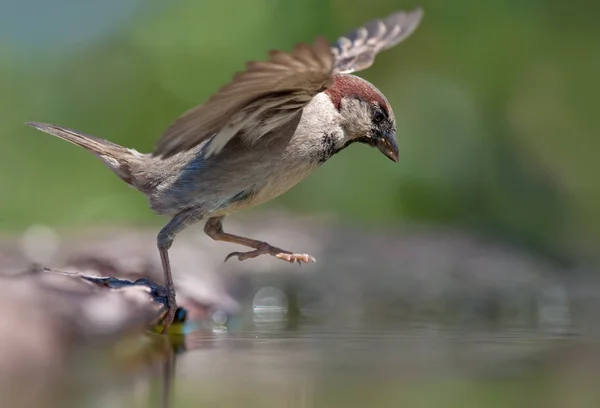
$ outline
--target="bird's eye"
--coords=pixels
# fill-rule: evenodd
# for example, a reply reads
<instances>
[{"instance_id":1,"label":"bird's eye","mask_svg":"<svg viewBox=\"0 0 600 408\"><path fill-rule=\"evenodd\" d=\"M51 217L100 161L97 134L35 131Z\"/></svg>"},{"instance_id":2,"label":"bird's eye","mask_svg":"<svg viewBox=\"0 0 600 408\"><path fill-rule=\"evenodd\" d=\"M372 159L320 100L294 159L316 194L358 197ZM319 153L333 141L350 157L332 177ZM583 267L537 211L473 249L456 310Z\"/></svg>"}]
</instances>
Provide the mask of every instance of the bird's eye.
<instances>
[{"instance_id":1,"label":"bird's eye","mask_svg":"<svg viewBox=\"0 0 600 408\"><path fill-rule=\"evenodd\" d=\"M378 110L376 111L375 112L373 118L373 122L377 124L382 122L385 118L385 116L382 111Z\"/></svg>"}]
</instances>

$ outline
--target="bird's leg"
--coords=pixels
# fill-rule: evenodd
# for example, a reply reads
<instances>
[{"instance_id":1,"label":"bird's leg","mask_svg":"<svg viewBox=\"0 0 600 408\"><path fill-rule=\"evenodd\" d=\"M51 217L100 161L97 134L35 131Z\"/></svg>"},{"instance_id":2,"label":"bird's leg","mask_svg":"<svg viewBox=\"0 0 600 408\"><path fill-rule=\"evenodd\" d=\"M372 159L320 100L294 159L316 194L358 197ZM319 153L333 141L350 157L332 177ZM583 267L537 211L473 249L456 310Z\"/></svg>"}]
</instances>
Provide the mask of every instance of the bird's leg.
<instances>
[{"instance_id":1,"label":"bird's leg","mask_svg":"<svg viewBox=\"0 0 600 408\"><path fill-rule=\"evenodd\" d=\"M157 237L157 245L159 250L164 276L164 284L167 291L167 304L168 310L162 321L163 327L162 333L166 333L173 322L177 307L175 296L175 289L172 277L168 252L177 233L181 232L186 226L198 219L193 211L187 210L176 215L166 226L162 228Z\"/></svg>"},{"instance_id":2,"label":"bird's leg","mask_svg":"<svg viewBox=\"0 0 600 408\"><path fill-rule=\"evenodd\" d=\"M205 233L213 239L219 241L223 241L243 245L255 249L254 251L244 252L234 252L228 255L225 259L226 262L231 256L237 256L239 260L244 260L256 257L265 254L273 256L291 263L297 262L300 264L303 262L315 262L315 258L307 254L299 254L295 253L275 247L265 242L239 236L224 232L222 226L222 221L224 217L212 217L207 220L204 229Z\"/></svg>"}]
</instances>

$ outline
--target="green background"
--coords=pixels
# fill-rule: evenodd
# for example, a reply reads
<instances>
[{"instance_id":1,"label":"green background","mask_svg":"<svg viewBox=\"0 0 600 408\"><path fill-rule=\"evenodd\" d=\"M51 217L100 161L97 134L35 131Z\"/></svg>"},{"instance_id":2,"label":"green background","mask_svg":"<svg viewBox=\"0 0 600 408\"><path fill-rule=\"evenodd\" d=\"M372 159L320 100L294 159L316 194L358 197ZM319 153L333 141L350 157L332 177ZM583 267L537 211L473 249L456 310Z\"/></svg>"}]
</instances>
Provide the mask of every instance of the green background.
<instances>
[{"instance_id":1,"label":"green background","mask_svg":"<svg viewBox=\"0 0 600 408\"><path fill-rule=\"evenodd\" d=\"M41 121L64 125L147 153L161 133L179 114L209 97L250 59L263 59L270 48L289 49L322 33L332 39L367 20L420 5L426 10L422 25L405 43L380 55L374 66L361 74L384 92L393 106L398 123L400 162L396 166L373 149L356 145L334 158L301 184L266 207L281 206L300 213L336 213L346 221L371 226L388 226L405 222L439 223L489 233L564 259L593 256L600 240L600 189L599 176L600 118L597 99L600 94L600 2L542 0L468 1L317 0L161 1L123 0L87 1L3 0L0 23L0 232L17 233L31 224L78 226L103 223L165 223L149 210L145 198L120 181L87 152L22 125L26 121Z\"/></svg>"}]
</instances>

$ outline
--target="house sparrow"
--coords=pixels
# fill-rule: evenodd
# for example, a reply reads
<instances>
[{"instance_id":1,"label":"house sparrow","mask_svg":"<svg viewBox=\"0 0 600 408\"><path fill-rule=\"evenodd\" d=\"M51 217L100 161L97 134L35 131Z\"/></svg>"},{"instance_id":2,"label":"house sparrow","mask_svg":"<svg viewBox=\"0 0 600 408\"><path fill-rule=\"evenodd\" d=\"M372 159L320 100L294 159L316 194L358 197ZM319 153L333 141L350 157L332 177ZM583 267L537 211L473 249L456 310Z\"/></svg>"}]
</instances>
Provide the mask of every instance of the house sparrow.
<instances>
[{"instance_id":1,"label":"house sparrow","mask_svg":"<svg viewBox=\"0 0 600 408\"><path fill-rule=\"evenodd\" d=\"M253 248L250 252L233 252L226 259L236 256L240 261L267 254L292 263L315 262L312 256L284 250L261 241L234 235L223 231L222 222L226 215L269 201L288 190L337 153L355 142L375 147L393 162L398 162L398 148L395 139L396 126L392 109L383 94L366 80L349 74L372 66L376 54L397 44L408 37L417 27L423 15L421 8L408 12L397 12L381 20L374 20L342 37L332 46L321 36L311 45L300 43L289 53L277 50L269 52L270 60L248 63L246 70L235 75L231 82L223 87L204 104L187 111L164 132L152 154L143 154L116 144L55 125L32 122L26 124L91 151L124 181L146 195L155 213L171 217L170 222L158 233L157 240L168 296L168 310L163 319L163 332L167 331L173 320L176 309L175 294L168 253L176 234L195 222L207 220L203 231L212 238Z\"/></svg>"}]
</instances>

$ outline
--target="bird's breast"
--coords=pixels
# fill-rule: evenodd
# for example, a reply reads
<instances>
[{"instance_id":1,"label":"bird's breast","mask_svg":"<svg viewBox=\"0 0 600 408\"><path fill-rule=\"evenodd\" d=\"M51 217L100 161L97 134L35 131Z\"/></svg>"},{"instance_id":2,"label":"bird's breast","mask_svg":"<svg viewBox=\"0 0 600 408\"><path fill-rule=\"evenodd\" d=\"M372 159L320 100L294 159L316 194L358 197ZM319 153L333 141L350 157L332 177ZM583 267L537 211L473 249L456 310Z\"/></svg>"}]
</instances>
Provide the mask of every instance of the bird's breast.
<instances>
[{"instance_id":1,"label":"bird's breast","mask_svg":"<svg viewBox=\"0 0 600 408\"><path fill-rule=\"evenodd\" d=\"M295 165L289 165L292 163L282 163L282 165L271 168L272 169L263 168L263 173L256 178L255 182L240 186L239 191L232 192L232 197L222 209L215 215L223 215L231 213L268 202L285 193L308 176L316 167L308 163L298 163Z\"/></svg>"}]
</instances>

